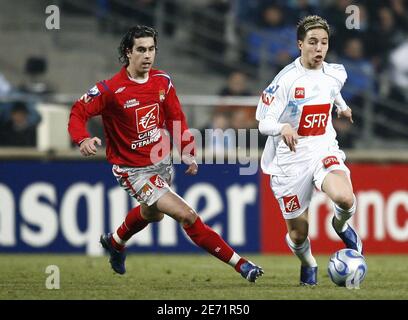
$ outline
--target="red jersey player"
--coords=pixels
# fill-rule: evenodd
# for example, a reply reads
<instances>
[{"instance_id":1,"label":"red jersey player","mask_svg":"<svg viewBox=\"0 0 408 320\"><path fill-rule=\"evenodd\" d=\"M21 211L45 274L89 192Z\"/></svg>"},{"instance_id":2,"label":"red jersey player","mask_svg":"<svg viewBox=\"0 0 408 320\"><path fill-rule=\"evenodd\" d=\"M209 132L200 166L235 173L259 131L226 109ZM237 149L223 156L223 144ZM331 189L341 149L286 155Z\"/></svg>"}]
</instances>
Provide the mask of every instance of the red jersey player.
<instances>
[{"instance_id":1,"label":"red jersey player","mask_svg":"<svg viewBox=\"0 0 408 320\"><path fill-rule=\"evenodd\" d=\"M153 28L138 25L129 29L122 39L119 49L120 60L124 65L120 71L109 80L99 82L77 101L72 107L68 127L72 140L79 145L80 152L85 156L95 155L97 151L96 145L101 145L101 140L97 137L91 137L86 129L86 123L91 116L102 115L106 140L107 159L113 166L112 171L119 183L131 196L136 198L141 205L132 209L116 232L102 235L100 239L101 244L110 253L110 263L114 271L120 274L125 274L125 242L152 222L160 221L165 214L177 220L194 243L222 261L229 264L247 280L253 282L264 273L262 268L239 256L219 235L203 222L194 210L178 195L169 186L173 173L173 168L168 143L167 132L171 135L181 153L183 161L189 166L185 174L197 175L198 167L194 157L194 140L190 133L174 87L169 76L163 71L152 69L157 49L157 33Z\"/></svg>"}]
</instances>

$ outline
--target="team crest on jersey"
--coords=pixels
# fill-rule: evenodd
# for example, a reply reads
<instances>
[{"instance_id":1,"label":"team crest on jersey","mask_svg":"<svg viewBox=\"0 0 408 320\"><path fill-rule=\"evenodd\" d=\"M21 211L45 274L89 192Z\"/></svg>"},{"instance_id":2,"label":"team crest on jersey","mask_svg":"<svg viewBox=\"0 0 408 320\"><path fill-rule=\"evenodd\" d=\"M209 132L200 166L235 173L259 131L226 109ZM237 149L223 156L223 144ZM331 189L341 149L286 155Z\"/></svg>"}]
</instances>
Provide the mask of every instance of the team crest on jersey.
<instances>
[{"instance_id":1,"label":"team crest on jersey","mask_svg":"<svg viewBox=\"0 0 408 320\"><path fill-rule=\"evenodd\" d=\"M154 128L158 125L159 121L159 106L156 102L156 104L151 105L137 109L136 112L136 119L137 131L139 134L150 130Z\"/></svg>"},{"instance_id":2,"label":"team crest on jersey","mask_svg":"<svg viewBox=\"0 0 408 320\"><path fill-rule=\"evenodd\" d=\"M292 195L288 196L284 196L283 199L285 210L287 213L291 213L301 208L300 207L299 201L297 195Z\"/></svg>"},{"instance_id":3,"label":"team crest on jersey","mask_svg":"<svg viewBox=\"0 0 408 320\"><path fill-rule=\"evenodd\" d=\"M275 97L274 96L275 92L278 90L279 86L280 85L271 85L273 86L269 86L267 89L266 88L262 94L262 101L265 105L269 106L273 101Z\"/></svg>"},{"instance_id":4,"label":"team crest on jersey","mask_svg":"<svg viewBox=\"0 0 408 320\"><path fill-rule=\"evenodd\" d=\"M158 175L155 175L149 178L150 182L151 182L158 188L163 188L168 185L167 184L165 180Z\"/></svg>"},{"instance_id":5,"label":"team crest on jersey","mask_svg":"<svg viewBox=\"0 0 408 320\"><path fill-rule=\"evenodd\" d=\"M99 96L101 94L97 86L95 84L95 86L88 90L79 100L87 104L88 103L95 97Z\"/></svg>"},{"instance_id":6,"label":"team crest on jersey","mask_svg":"<svg viewBox=\"0 0 408 320\"><path fill-rule=\"evenodd\" d=\"M301 99L305 98L305 88L303 87L296 87L295 90L294 98L297 99Z\"/></svg>"},{"instance_id":7,"label":"team crest on jersey","mask_svg":"<svg viewBox=\"0 0 408 320\"><path fill-rule=\"evenodd\" d=\"M271 85L273 86L269 86L264 92L268 93L272 95L278 90L279 86L280 85Z\"/></svg>"},{"instance_id":8,"label":"team crest on jersey","mask_svg":"<svg viewBox=\"0 0 408 320\"><path fill-rule=\"evenodd\" d=\"M154 190L152 186L148 183L147 183L142 186L142 188L136 193L136 197L139 202L148 202L148 198L152 195Z\"/></svg>"},{"instance_id":9,"label":"team crest on jersey","mask_svg":"<svg viewBox=\"0 0 408 320\"><path fill-rule=\"evenodd\" d=\"M159 100L160 102L164 101L165 97L165 90L159 90Z\"/></svg>"},{"instance_id":10,"label":"team crest on jersey","mask_svg":"<svg viewBox=\"0 0 408 320\"><path fill-rule=\"evenodd\" d=\"M265 105L270 106L270 105L273 101L275 97L270 94L269 94L265 92L263 92L262 97L262 101Z\"/></svg>"}]
</instances>

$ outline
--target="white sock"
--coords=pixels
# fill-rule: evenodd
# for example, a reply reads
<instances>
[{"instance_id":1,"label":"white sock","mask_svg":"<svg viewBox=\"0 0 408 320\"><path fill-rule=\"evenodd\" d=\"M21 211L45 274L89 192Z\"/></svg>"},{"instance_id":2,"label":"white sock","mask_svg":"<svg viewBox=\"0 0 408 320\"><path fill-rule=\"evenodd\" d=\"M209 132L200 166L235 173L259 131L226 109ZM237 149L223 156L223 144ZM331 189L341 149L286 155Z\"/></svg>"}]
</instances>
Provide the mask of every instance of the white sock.
<instances>
[{"instance_id":1,"label":"white sock","mask_svg":"<svg viewBox=\"0 0 408 320\"><path fill-rule=\"evenodd\" d=\"M311 252L311 250L310 241L308 237L307 238L302 244L298 245L293 242L290 238L289 234L287 232L286 237L286 241L288 245L291 250L301 261L302 266L314 267L318 266L317 265L316 261Z\"/></svg>"},{"instance_id":2,"label":"white sock","mask_svg":"<svg viewBox=\"0 0 408 320\"><path fill-rule=\"evenodd\" d=\"M238 254L234 252L231 258L228 263L230 265L233 267L235 267L237 263L238 263L241 258Z\"/></svg>"},{"instance_id":3,"label":"white sock","mask_svg":"<svg viewBox=\"0 0 408 320\"><path fill-rule=\"evenodd\" d=\"M347 210L345 210L341 208L335 204L333 204L334 210L334 214L335 218L333 221L333 225L334 229L338 232L344 232L347 228L347 222L354 214L356 210L356 199L354 195L353 194L354 200L353 204L351 208Z\"/></svg>"},{"instance_id":4,"label":"white sock","mask_svg":"<svg viewBox=\"0 0 408 320\"><path fill-rule=\"evenodd\" d=\"M125 246L126 242L127 241L122 240L118 235L116 231L114 234L113 232L113 238L117 244L124 246Z\"/></svg>"}]
</instances>

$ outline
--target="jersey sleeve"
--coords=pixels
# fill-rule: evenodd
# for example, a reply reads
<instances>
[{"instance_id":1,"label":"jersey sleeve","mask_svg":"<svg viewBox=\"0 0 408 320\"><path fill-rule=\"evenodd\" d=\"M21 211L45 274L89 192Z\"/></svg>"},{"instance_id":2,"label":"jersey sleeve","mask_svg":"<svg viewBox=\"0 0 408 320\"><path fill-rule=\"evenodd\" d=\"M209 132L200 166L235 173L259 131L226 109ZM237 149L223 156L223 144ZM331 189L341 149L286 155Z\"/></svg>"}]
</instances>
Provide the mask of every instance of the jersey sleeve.
<instances>
[{"instance_id":1,"label":"jersey sleeve","mask_svg":"<svg viewBox=\"0 0 408 320\"><path fill-rule=\"evenodd\" d=\"M258 103L256 114L256 118L259 122L259 129L262 134L274 136L279 135L284 124L279 122L280 117L286 107L288 103L288 96L283 82L280 83L272 82L263 92Z\"/></svg>"},{"instance_id":2,"label":"jersey sleeve","mask_svg":"<svg viewBox=\"0 0 408 320\"><path fill-rule=\"evenodd\" d=\"M68 125L68 131L73 142L79 145L83 140L90 137L90 135L86 128L87 122L91 117L101 114L106 104L107 88L105 82L100 82L90 89L79 99L75 102L71 109Z\"/></svg>"},{"instance_id":3,"label":"jersey sleeve","mask_svg":"<svg viewBox=\"0 0 408 320\"><path fill-rule=\"evenodd\" d=\"M185 116L178 98L174 87L170 81L169 83L169 87L167 91L166 97L164 101L165 123L166 127L170 134L172 138L174 143L181 154L187 154L195 156L195 146L194 137L189 130L187 122Z\"/></svg>"},{"instance_id":4,"label":"jersey sleeve","mask_svg":"<svg viewBox=\"0 0 408 320\"><path fill-rule=\"evenodd\" d=\"M344 85L346 81L347 77L347 73L343 64L337 64L331 63L329 64L328 65L328 71L330 75L337 79L337 80L339 84L339 89L341 89Z\"/></svg>"},{"instance_id":5,"label":"jersey sleeve","mask_svg":"<svg viewBox=\"0 0 408 320\"><path fill-rule=\"evenodd\" d=\"M348 106L344 99L343 98L340 92L336 95L334 102L335 106L341 111L343 111L347 110Z\"/></svg>"}]
</instances>

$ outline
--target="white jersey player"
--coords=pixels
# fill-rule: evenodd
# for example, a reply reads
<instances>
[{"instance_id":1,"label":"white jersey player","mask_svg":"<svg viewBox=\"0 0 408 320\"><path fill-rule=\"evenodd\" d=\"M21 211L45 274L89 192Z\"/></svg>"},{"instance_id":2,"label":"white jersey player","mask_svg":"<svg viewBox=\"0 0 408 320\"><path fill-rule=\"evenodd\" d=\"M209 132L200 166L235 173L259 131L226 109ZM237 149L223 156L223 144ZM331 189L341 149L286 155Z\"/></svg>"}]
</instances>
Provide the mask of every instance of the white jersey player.
<instances>
[{"instance_id":1,"label":"white jersey player","mask_svg":"<svg viewBox=\"0 0 408 320\"><path fill-rule=\"evenodd\" d=\"M261 167L264 172L271 175L271 188L278 201L288 229L286 240L289 247L301 259L301 269L300 284L305 285L317 285L317 264L311 252L308 234L308 210L314 187L325 192L334 203L333 227L347 247L362 252L361 240L352 228L346 222L355 212L356 205L349 170L344 164L345 154L339 149L331 117L332 108L336 106L338 115L352 120L351 110L344 101L340 92L348 75L342 65L324 62L328 47L330 29L326 21L318 16L308 16L298 23L297 34L298 46L302 55L282 70L264 91L258 105L256 115L261 133L269 136L261 160Z\"/></svg>"}]
</instances>

